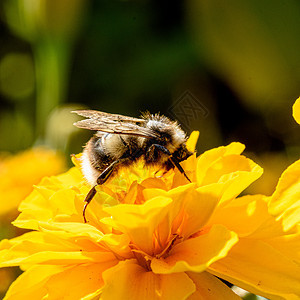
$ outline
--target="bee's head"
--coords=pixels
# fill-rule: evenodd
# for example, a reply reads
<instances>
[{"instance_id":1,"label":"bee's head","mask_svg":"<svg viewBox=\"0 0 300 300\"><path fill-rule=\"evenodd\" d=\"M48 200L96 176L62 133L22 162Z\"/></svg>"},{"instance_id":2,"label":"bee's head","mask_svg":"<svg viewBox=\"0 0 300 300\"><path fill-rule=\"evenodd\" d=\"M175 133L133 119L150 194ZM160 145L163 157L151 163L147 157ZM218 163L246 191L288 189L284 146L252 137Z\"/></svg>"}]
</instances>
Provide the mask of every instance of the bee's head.
<instances>
[{"instance_id":1,"label":"bee's head","mask_svg":"<svg viewBox=\"0 0 300 300\"><path fill-rule=\"evenodd\" d=\"M146 126L150 129L155 132L158 137L157 142L162 145L168 147L171 152L174 152L180 145L186 141L186 135L182 129L180 127L177 122L172 121L168 118L167 117L156 114L157 115L150 115Z\"/></svg>"}]
</instances>

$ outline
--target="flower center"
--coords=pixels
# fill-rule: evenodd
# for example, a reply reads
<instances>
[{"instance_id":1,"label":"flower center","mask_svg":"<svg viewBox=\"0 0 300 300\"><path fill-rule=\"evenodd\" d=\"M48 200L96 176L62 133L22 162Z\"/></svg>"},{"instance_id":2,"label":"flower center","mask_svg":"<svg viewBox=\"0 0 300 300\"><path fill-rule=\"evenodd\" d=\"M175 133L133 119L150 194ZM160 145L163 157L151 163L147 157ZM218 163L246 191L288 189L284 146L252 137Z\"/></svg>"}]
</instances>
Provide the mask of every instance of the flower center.
<instances>
[{"instance_id":1,"label":"flower center","mask_svg":"<svg viewBox=\"0 0 300 300\"><path fill-rule=\"evenodd\" d=\"M182 237L177 234L173 234L172 238L169 241L164 248L159 254L150 255L148 254L143 251L136 249L134 245L131 246L132 252L139 264L141 266L148 271L152 271L151 268L151 261L154 257L157 259L165 258L167 257L174 246L175 245L181 242L182 238Z\"/></svg>"}]
</instances>

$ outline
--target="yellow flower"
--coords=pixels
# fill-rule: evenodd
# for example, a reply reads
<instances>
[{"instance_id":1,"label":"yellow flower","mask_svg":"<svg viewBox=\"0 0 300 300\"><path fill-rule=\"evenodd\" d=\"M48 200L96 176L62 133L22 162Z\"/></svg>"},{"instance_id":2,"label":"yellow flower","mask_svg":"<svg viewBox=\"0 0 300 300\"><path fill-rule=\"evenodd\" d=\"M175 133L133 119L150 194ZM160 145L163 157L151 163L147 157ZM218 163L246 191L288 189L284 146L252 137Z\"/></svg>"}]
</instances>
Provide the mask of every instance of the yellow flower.
<instances>
[{"instance_id":1,"label":"yellow flower","mask_svg":"<svg viewBox=\"0 0 300 300\"><path fill-rule=\"evenodd\" d=\"M293 116L297 123L300 124L300 96L296 101L293 106Z\"/></svg>"},{"instance_id":2,"label":"yellow flower","mask_svg":"<svg viewBox=\"0 0 300 300\"><path fill-rule=\"evenodd\" d=\"M121 170L118 176L97 189L97 193L86 212L88 223L83 223L82 211L85 196L89 190L78 167L74 167L66 173L53 178L45 178L20 205L21 214L14 223L15 226L34 230L16 238L2 241L0 245L0 267L19 266L26 271L11 285L4 300L33 299L99 299L105 300L126 299L136 300L227 299L240 299L237 295L214 275L218 276L252 292L274 299L300 299L299 253L292 252L290 247L299 245L295 229L284 233L281 223L268 213L268 198L260 195L236 198L242 191L262 174L262 169L251 160L241 155L244 145L234 142L227 146L210 150L198 157L194 156L181 163L192 183L188 182L177 170L171 170L162 176L155 177L155 169L145 170L141 164L129 169ZM189 149L193 148L197 137L195 132L188 142Z\"/></svg>"},{"instance_id":3,"label":"yellow flower","mask_svg":"<svg viewBox=\"0 0 300 300\"><path fill-rule=\"evenodd\" d=\"M33 189L33 185L38 183L45 176L56 175L65 170L65 162L62 156L59 155L53 151L45 148L35 148L25 151L13 156L0 156L0 192L1 196L0 209L0 215L4 214L14 209L16 209L19 204Z\"/></svg>"}]
</instances>

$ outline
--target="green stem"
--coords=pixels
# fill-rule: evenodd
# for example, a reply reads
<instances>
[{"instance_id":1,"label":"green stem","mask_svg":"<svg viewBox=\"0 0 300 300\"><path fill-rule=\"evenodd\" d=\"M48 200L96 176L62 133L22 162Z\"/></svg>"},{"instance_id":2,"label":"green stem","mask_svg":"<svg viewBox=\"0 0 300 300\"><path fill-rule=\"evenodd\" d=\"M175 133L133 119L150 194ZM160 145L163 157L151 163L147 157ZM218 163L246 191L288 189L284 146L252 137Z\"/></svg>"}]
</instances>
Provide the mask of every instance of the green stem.
<instances>
[{"instance_id":1,"label":"green stem","mask_svg":"<svg viewBox=\"0 0 300 300\"><path fill-rule=\"evenodd\" d=\"M37 41L34 46L34 53L36 73L36 136L40 141L44 139L46 123L50 113L55 108L60 104L66 100L69 59L69 53L70 46L68 42L49 38L41 40Z\"/></svg>"}]
</instances>

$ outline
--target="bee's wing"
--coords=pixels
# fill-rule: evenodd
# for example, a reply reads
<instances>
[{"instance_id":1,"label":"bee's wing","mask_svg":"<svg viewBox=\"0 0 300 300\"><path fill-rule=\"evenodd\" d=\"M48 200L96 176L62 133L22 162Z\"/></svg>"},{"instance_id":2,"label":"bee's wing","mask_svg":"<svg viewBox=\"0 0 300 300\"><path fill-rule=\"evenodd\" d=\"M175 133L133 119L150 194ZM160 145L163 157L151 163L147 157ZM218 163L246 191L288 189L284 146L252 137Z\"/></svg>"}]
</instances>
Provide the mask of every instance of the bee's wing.
<instances>
[{"instance_id":1,"label":"bee's wing","mask_svg":"<svg viewBox=\"0 0 300 300\"><path fill-rule=\"evenodd\" d=\"M128 122L145 122L145 119L142 119L125 116L116 114L112 114L98 111L94 110L75 110L77 111L72 111L72 112L84 117L95 120L103 121L105 119L117 121Z\"/></svg>"},{"instance_id":2,"label":"bee's wing","mask_svg":"<svg viewBox=\"0 0 300 300\"><path fill-rule=\"evenodd\" d=\"M86 129L115 134L124 134L144 137L147 138L152 138L157 137L157 134L153 131L138 124L139 123L142 125L147 121L144 119L133 118L129 117L120 115L101 112L93 110L78 110L73 112L77 114L88 118L74 123L75 126L81 128Z\"/></svg>"}]
</instances>

